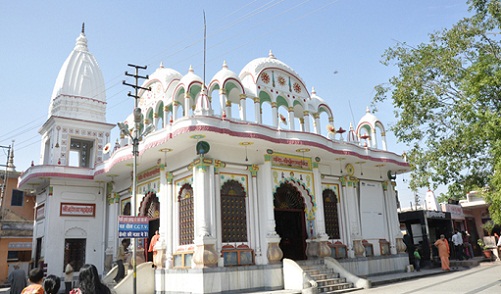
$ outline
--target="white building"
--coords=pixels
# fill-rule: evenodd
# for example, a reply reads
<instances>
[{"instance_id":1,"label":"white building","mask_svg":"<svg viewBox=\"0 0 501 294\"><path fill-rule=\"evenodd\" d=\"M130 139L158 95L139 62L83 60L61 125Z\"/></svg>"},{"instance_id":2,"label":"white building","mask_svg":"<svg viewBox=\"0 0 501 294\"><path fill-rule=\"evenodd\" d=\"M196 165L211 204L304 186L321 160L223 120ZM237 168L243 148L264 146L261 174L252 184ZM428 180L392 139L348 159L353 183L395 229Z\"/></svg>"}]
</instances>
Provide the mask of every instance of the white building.
<instances>
[{"instance_id":1,"label":"white building","mask_svg":"<svg viewBox=\"0 0 501 294\"><path fill-rule=\"evenodd\" d=\"M332 109L313 89L310 93L300 75L270 52L268 56L250 61L237 75L225 63L205 87L192 68L185 75L160 65L141 86L152 90L139 92L139 106L144 116L140 128L152 123L156 129L140 141L137 172L137 215L149 217L150 233L158 229L161 235L155 280L156 293L188 292L197 293L230 292L245 289L283 289L282 259L303 260L334 256L348 269L358 275L403 270L408 262L398 222L394 179L397 174L408 172L409 167L400 155L387 151L384 124L367 110L355 128L350 127L345 140L340 124L335 123ZM37 190L33 249L35 262L44 261L49 273L62 273L66 261L75 260L80 264L93 263L103 272L111 268L119 242L117 216L130 214L132 188L132 141L123 134L120 140L110 138L110 131L116 124L106 122L106 99L103 78L94 56L88 51L86 38L82 30L75 47L61 69L50 102L48 119L39 131L42 137L41 161L27 170L20 179L20 188ZM124 114L124 123L134 127L133 114ZM139 240L139 256L148 240ZM323 128L328 128L328 134L322 135ZM321 127L322 120L330 123Z\"/></svg>"}]
</instances>

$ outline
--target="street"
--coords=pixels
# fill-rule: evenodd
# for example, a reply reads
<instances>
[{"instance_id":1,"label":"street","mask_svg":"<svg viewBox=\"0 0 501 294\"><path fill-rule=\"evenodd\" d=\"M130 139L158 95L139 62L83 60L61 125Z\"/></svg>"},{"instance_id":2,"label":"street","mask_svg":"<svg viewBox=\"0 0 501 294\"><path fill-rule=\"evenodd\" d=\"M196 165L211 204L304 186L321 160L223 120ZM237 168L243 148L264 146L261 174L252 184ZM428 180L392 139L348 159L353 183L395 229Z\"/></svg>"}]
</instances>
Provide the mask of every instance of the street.
<instances>
[{"instance_id":1,"label":"street","mask_svg":"<svg viewBox=\"0 0 501 294\"><path fill-rule=\"evenodd\" d=\"M447 273L410 280L386 285L382 285L374 288L357 291L356 293L397 293L401 294L408 293L461 293L465 294L482 293L501 293L501 262L483 263L479 266L470 269L454 271Z\"/></svg>"}]
</instances>

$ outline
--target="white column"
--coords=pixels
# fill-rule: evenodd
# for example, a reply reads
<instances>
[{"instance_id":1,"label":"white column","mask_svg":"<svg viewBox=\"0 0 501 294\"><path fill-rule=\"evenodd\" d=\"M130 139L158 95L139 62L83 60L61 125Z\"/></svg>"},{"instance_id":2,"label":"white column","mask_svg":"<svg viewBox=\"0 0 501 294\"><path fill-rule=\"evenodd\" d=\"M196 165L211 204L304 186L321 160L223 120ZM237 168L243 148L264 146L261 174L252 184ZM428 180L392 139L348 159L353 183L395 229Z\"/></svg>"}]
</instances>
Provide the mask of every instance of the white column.
<instances>
[{"instance_id":1,"label":"white column","mask_svg":"<svg viewBox=\"0 0 501 294\"><path fill-rule=\"evenodd\" d=\"M256 164L248 167L251 174L250 183L251 188L250 191L248 204L249 202L250 222L250 233L252 242L250 243L250 247L255 249L255 260L256 264L266 264L266 259L263 255L260 234L260 225L259 202L257 190L257 175L259 168Z\"/></svg>"},{"instance_id":2,"label":"white column","mask_svg":"<svg viewBox=\"0 0 501 294\"><path fill-rule=\"evenodd\" d=\"M170 120L168 116L168 106L164 106L163 109L163 119L164 117L163 124L163 128L165 128L170 124Z\"/></svg>"},{"instance_id":3,"label":"white column","mask_svg":"<svg viewBox=\"0 0 501 294\"><path fill-rule=\"evenodd\" d=\"M310 132L310 123L309 112L307 111L302 112L304 113L304 132Z\"/></svg>"},{"instance_id":4,"label":"white column","mask_svg":"<svg viewBox=\"0 0 501 294\"><path fill-rule=\"evenodd\" d=\"M291 130L295 130L295 124L294 115L294 111L293 107L289 107L288 112L289 128Z\"/></svg>"},{"instance_id":5,"label":"white column","mask_svg":"<svg viewBox=\"0 0 501 294\"><path fill-rule=\"evenodd\" d=\"M321 132L321 127L319 115L320 114L316 113L313 115L314 119L314 131L316 134L320 134Z\"/></svg>"},{"instance_id":6,"label":"white column","mask_svg":"<svg viewBox=\"0 0 501 294\"><path fill-rule=\"evenodd\" d=\"M373 148L377 148L376 130L376 128L372 128L371 131L371 136L372 146Z\"/></svg>"},{"instance_id":7,"label":"white column","mask_svg":"<svg viewBox=\"0 0 501 294\"><path fill-rule=\"evenodd\" d=\"M185 94L184 105L184 115L185 117L189 117L190 116L191 104L191 97L189 93L187 93Z\"/></svg>"},{"instance_id":8,"label":"white column","mask_svg":"<svg viewBox=\"0 0 501 294\"><path fill-rule=\"evenodd\" d=\"M260 124L262 123L261 106L259 97L255 97L254 100L255 119L255 123Z\"/></svg>"},{"instance_id":9,"label":"white column","mask_svg":"<svg viewBox=\"0 0 501 294\"><path fill-rule=\"evenodd\" d=\"M392 181L393 182L387 182L382 185L385 189L384 193L385 199L385 206L387 218L388 226L388 236L390 244L390 248L391 254L397 254L396 241L397 238L403 238L402 234L400 230L400 223L398 219L398 211L397 207L395 190L396 182Z\"/></svg>"},{"instance_id":10,"label":"white column","mask_svg":"<svg viewBox=\"0 0 501 294\"><path fill-rule=\"evenodd\" d=\"M276 102L272 102L271 104L272 108L273 127L278 127L278 113L277 104Z\"/></svg>"},{"instance_id":11,"label":"white column","mask_svg":"<svg viewBox=\"0 0 501 294\"><path fill-rule=\"evenodd\" d=\"M279 263L283 256L283 253L279 247L280 237L275 231L276 224L274 216L273 189L273 179L271 167L271 156L266 156L265 161L260 169L263 171L258 174L259 184L258 188L259 190L258 195L262 195L259 199L259 219L263 221L260 225L260 229L263 237L262 242L262 248L266 250L266 255L262 259L263 263Z\"/></svg>"},{"instance_id":12,"label":"white column","mask_svg":"<svg viewBox=\"0 0 501 294\"><path fill-rule=\"evenodd\" d=\"M344 200L344 204L347 217L347 223L344 225L347 227L349 234L348 233L347 245L352 248L353 244L353 240L358 240L362 239L360 217L357 191L355 182L345 177L340 180L342 180L342 189L345 196ZM354 257L354 251L350 249L350 257Z\"/></svg>"},{"instance_id":13,"label":"white column","mask_svg":"<svg viewBox=\"0 0 501 294\"><path fill-rule=\"evenodd\" d=\"M240 118L242 121L246 121L246 96L245 94L241 94L240 97Z\"/></svg>"},{"instance_id":14,"label":"white column","mask_svg":"<svg viewBox=\"0 0 501 294\"><path fill-rule=\"evenodd\" d=\"M220 88L222 89L219 89L219 98L221 115L222 117L224 112L226 116L228 115L225 110L227 98L226 95L226 90L224 88Z\"/></svg>"},{"instance_id":15,"label":"white column","mask_svg":"<svg viewBox=\"0 0 501 294\"><path fill-rule=\"evenodd\" d=\"M326 237L327 235L325 229L324 206L322 192L322 181L320 172L317 164L315 161L313 171L314 183L314 193L316 201L316 205L315 220L315 224L317 236L310 236L313 237Z\"/></svg>"},{"instance_id":16,"label":"white column","mask_svg":"<svg viewBox=\"0 0 501 294\"><path fill-rule=\"evenodd\" d=\"M215 217L214 188L210 180L214 178L214 169L212 163L205 162L203 157L195 164L193 168L194 212L194 231L195 239L194 241L196 246L193 261L197 268L217 266L218 258L215 247L216 243L216 236L214 220Z\"/></svg>"}]
</instances>

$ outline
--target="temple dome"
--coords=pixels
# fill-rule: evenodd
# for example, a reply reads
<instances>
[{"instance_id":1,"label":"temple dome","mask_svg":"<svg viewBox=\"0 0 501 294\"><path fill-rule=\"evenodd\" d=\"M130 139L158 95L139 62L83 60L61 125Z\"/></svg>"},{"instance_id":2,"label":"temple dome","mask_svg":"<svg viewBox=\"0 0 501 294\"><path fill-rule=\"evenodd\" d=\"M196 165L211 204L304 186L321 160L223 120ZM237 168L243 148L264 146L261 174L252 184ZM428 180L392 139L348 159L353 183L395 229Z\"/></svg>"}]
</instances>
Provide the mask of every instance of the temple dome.
<instances>
[{"instance_id":1,"label":"temple dome","mask_svg":"<svg viewBox=\"0 0 501 294\"><path fill-rule=\"evenodd\" d=\"M87 43L87 39L84 32L84 27L76 41L75 47L69 55L60 70L54 86L48 113L49 117L54 116L66 117L74 119L78 119L102 122L106 122L106 98L104 78L95 57L88 51Z\"/></svg>"}]
</instances>

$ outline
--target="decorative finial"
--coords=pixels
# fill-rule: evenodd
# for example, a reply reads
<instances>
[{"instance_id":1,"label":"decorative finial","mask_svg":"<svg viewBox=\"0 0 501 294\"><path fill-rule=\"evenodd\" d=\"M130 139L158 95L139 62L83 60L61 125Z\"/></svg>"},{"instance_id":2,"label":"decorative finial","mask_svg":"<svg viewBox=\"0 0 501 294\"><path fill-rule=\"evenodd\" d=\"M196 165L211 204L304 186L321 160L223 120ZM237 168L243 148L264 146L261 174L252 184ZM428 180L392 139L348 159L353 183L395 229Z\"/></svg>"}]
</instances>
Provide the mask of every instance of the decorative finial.
<instances>
[{"instance_id":1,"label":"decorative finial","mask_svg":"<svg viewBox=\"0 0 501 294\"><path fill-rule=\"evenodd\" d=\"M82 34L85 34L85 24L83 21L82 26L82 32L81 30Z\"/></svg>"},{"instance_id":2,"label":"decorative finial","mask_svg":"<svg viewBox=\"0 0 501 294\"><path fill-rule=\"evenodd\" d=\"M163 61L161 61L159 68L160 66L160 68L164 68Z\"/></svg>"},{"instance_id":3,"label":"decorative finial","mask_svg":"<svg viewBox=\"0 0 501 294\"><path fill-rule=\"evenodd\" d=\"M269 56L268 57L272 59L275 59L275 57L271 49L269 51Z\"/></svg>"},{"instance_id":4,"label":"decorative finial","mask_svg":"<svg viewBox=\"0 0 501 294\"><path fill-rule=\"evenodd\" d=\"M193 65L190 65L189 70L189 72L194 72L194 70L192 66Z\"/></svg>"},{"instance_id":5,"label":"decorative finial","mask_svg":"<svg viewBox=\"0 0 501 294\"><path fill-rule=\"evenodd\" d=\"M366 108L366 113L370 113L370 110L368 106Z\"/></svg>"},{"instance_id":6,"label":"decorative finial","mask_svg":"<svg viewBox=\"0 0 501 294\"><path fill-rule=\"evenodd\" d=\"M311 90L312 94L314 94L315 96L316 92L314 87L312 87L312 92Z\"/></svg>"},{"instance_id":7,"label":"decorative finial","mask_svg":"<svg viewBox=\"0 0 501 294\"><path fill-rule=\"evenodd\" d=\"M222 68L223 67L224 68L228 68L228 66L226 60L224 60Z\"/></svg>"}]
</instances>

